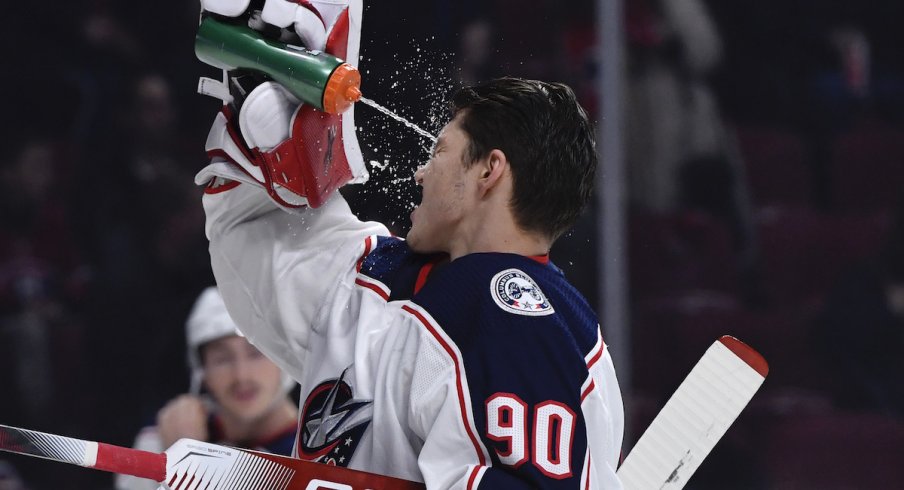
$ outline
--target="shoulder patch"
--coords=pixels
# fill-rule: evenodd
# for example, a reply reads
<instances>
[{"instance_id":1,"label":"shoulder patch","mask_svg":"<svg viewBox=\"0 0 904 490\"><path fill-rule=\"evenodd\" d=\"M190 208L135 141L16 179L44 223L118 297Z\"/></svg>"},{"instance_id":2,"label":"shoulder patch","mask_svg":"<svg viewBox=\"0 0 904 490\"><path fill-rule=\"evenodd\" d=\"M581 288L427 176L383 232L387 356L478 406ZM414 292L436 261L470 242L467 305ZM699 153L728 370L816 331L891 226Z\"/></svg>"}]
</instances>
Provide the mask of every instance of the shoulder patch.
<instances>
[{"instance_id":1,"label":"shoulder patch","mask_svg":"<svg viewBox=\"0 0 904 490\"><path fill-rule=\"evenodd\" d=\"M504 310L511 313L530 316L540 316L553 314L554 310L545 295L530 276L518 269L511 268L498 273L492 278L490 286L492 296L497 305Z\"/></svg>"}]
</instances>

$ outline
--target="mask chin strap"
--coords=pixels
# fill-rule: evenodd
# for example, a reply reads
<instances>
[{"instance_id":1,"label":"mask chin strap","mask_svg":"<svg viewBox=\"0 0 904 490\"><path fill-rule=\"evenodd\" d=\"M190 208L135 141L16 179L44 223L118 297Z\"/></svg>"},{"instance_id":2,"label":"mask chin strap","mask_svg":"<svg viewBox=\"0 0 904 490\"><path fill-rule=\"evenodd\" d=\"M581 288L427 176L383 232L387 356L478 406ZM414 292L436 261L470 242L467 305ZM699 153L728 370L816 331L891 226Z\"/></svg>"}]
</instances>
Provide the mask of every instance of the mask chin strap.
<instances>
[{"instance_id":1,"label":"mask chin strap","mask_svg":"<svg viewBox=\"0 0 904 490\"><path fill-rule=\"evenodd\" d=\"M230 104L234 101L234 97L230 93L228 85L218 80L206 77L201 77L198 82L197 92L202 95L209 96L221 100L225 104Z\"/></svg>"}]
</instances>

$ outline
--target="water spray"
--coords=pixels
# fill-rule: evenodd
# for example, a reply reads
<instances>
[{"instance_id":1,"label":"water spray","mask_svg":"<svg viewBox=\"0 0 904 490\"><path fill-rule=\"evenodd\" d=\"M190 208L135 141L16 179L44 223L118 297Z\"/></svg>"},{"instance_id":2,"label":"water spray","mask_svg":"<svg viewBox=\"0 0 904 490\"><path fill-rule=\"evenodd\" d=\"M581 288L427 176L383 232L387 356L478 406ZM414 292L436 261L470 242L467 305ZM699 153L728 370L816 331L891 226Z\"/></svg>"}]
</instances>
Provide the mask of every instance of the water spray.
<instances>
[{"instance_id":1,"label":"water spray","mask_svg":"<svg viewBox=\"0 0 904 490\"><path fill-rule=\"evenodd\" d=\"M354 103L361 101L413 129L420 135L434 142L436 138L413 123L371 100L362 97L360 88L361 76L358 69L343 60L322 51L309 50L302 47L269 39L245 24L220 20L211 16L205 16L200 23L195 41L195 52L198 59L207 64L225 70L246 69L266 74L302 101L322 111L333 114L339 114L349 109Z\"/></svg>"}]
</instances>

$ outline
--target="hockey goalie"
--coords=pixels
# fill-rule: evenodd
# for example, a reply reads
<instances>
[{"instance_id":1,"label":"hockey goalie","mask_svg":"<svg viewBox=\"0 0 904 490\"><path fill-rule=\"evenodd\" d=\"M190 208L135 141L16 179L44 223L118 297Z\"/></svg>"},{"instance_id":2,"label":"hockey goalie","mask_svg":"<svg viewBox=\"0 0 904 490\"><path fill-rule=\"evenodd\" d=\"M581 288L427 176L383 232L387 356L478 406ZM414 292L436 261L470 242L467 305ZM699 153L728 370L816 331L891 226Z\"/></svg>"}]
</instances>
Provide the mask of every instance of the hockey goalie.
<instances>
[{"instance_id":1,"label":"hockey goalie","mask_svg":"<svg viewBox=\"0 0 904 490\"><path fill-rule=\"evenodd\" d=\"M393 237L382 224L357 220L338 191L306 196L272 176L273 153L288 144L299 150L280 154L279 164L290 179L304 177L312 167L348 182L364 180L365 172L353 125L353 108L333 118L313 110L268 77L226 72L219 93L225 101L206 144L212 162L197 175L197 183L205 186L204 203L212 266L229 312L248 338L301 384L300 423L295 453L298 458L422 482L430 489L517 488L622 488L615 472L622 445L623 407L614 369L595 313L549 258L551 244L570 228L590 199L597 160L592 126L570 88L562 84L506 78L463 89L452 97L450 117L426 162L412 162L412 176L424 192L412 214L412 228L406 239ZM247 1L203 0L204 14L247 21L264 32L343 56L348 63L357 64L362 2L268 0L259 6Z\"/></svg>"}]
</instances>

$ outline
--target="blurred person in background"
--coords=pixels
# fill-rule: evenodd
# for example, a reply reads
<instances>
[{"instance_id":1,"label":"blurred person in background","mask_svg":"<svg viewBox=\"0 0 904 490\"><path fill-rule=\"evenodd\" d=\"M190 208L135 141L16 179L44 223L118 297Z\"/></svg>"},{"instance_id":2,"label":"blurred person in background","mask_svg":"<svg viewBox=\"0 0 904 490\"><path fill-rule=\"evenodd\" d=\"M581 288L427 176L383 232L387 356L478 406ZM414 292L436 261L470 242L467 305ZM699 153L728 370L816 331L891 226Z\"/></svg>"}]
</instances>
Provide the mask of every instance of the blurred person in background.
<instances>
[{"instance_id":1,"label":"blurred person in background","mask_svg":"<svg viewBox=\"0 0 904 490\"><path fill-rule=\"evenodd\" d=\"M754 237L753 217L746 178L736 144L728 134L710 78L723 61L724 49L722 37L704 0L631 0L626 3L626 34L627 44L626 155L628 195L634 212L644 215L674 217L694 221L712 218L719 228L725 228L731 237L734 266L739 282L736 287L748 303L760 303L761 295L758 275L759 255Z\"/></svg>"},{"instance_id":2,"label":"blurred person in background","mask_svg":"<svg viewBox=\"0 0 904 490\"><path fill-rule=\"evenodd\" d=\"M154 452L162 452L180 438L186 438L285 455L291 455L296 434L298 409L287 396L294 383L240 334L226 310L218 290L210 286L199 295L186 324L186 336L191 377L190 391L171 400L158 412L156 425L143 428L134 442L134 448ZM154 490L159 485L153 481L118 474L115 485L118 490Z\"/></svg>"},{"instance_id":3,"label":"blurred person in background","mask_svg":"<svg viewBox=\"0 0 904 490\"><path fill-rule=\"evenodd\" d=\"M713 94L708 85L707 76L718 64L722 55L721 38L703 2L699 0L631 0L626 5L627 23L629 92L626 106L627 124L626 158L628 165L629 194L632 201L646 209L658 212L674 210L678 202L678 168L687 159L721 152L721 123Z\"/></svg>"},{"instance_id":4,"label":"blurred person in background","mask_svg":"<svg viewBox=\"0 0 904 490\"><path fill-rule=\"evenodd\" d=\"M10 464L0 459L0 490L27 490L27 488L20 478L18 474Z\"/></svg>"},{"instance_id":5,"label":"blurred person in background","mask_svg":"<svg viewBox=\"0 0 904 490\"><path fill-rule=\"evenodd\" d=\"M458 82L462 85L472 85L480 81L492 78L493 70L498 69L498 62L494 45L496 41L496 30L494 25L488 18L478 18L469 21L462 27L458 55L459 55L457 76Z\"/></svg>"},{"instance_id":6,"label":"blurred person in background","mask_svg":"<svg viewBox=\"0 0 904 490\"><path fill-rule=\"evenodd\" d=\"M11 402L2 404L0 411L9 420L19 419L26 424L55 420L51 412L56 403L68 399L75 380L71 377L82 364L80 353L82 331L76 306L83 294L88 280L87 270L70 228L71 217L59 179L67 171L59 148L61 143L51 137L28 135L11 143L0 167L0 215L3 221L0 230L0 353L4 367L0 379Z\"/></svg>"},{"instance_id":7,"label":"blurred person in background","mask_svg":"<svg viewBox=\"0 0 904 490\"><path fill-rule=\"evenodd\" d=\"M892 225L883 247L874 259L853 268L843 276L826 297L823 309L816 320L812 334L815 346L830 380L826 388L835 403L843 408L878 412L904 419L904 353L904 196L894 211Z\"/></svg>"},{"instance_id":8,"label":"blurred person in background","mask_svg":"<svg viewBox=\"0 0 904 490\"><path fill-rule=\"evenodd\" d=\"M86 162L79 187L84 237L89 244L96 270L95 286L87 303L90 314L90 358L106 360L91 366L96 407L117 414L98 428L100 438L114 443L133 430L173 393L184 389L184 367L181 356L184 334L180 327L198 292L211 282L206 243L200 228L203 217L194 204L200 193L190 185L191 163L198 148L187 143L189 132L185 131L170 81L155 71L135 76L116 106L115 131L103 134L103 144L91 149L91 162ZM132 359L136 351L146 352L159 362L149 365L136 365L128 370L109 370L106 363L132 367ZM120 386L132 395L127 396L108 390L109 385Z\"/></svg>"}]
</instances>

